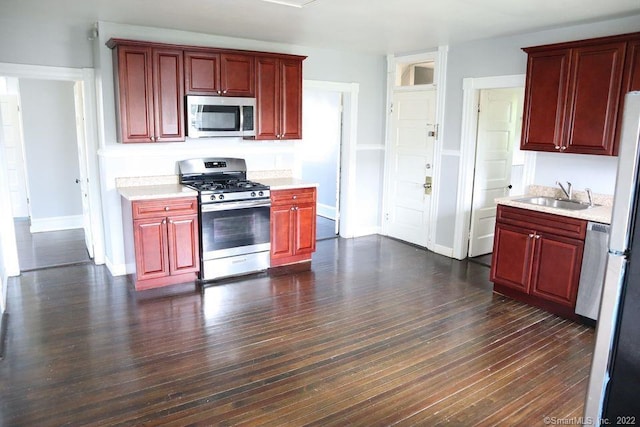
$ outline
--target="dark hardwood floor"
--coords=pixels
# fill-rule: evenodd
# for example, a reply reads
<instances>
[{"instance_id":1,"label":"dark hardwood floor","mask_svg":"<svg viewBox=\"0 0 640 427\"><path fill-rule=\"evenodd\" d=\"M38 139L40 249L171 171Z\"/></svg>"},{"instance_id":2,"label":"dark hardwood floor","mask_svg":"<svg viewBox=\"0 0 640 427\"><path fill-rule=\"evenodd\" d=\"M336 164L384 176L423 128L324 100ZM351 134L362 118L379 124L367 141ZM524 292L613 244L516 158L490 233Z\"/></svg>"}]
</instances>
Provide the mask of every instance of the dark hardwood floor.
<instances>
[{"instance_id":1,"label":"dark hardwood floor","mask_svg":"<svg viewBox=\"0 0 640 427\"><path fill-rule=\"evenodd\" d=\"M125 277L112 278L104 267L85 264L27 272L10 282L8 293L9 317L5 359L0 362L0 426L90 425L255 425L288 426L486 425L543 426L545 416L561 418L581 416L594 337L594 330L492 293L486 267L466 261L458 262L387 238L372 236L355 239L333 239L320 241L310 271L279 271L233 280L200 289L190 284L136 293Z\"/></svg>"},{"instance_id":2,"label":"dark hardwood floor","mask_svg":"<svg viewBox=\"0 0 640 427\"><path fill-rule=\"evenodd\" d=\"M317 240L320 240L336 238L338 237L335 231L336 224L334 220L317 215L316 218L316 234Z\"/></svg>"},{"instance_id":3,"label":"dark hardwood floor","mask_svg":"<svg viewBox=\"0 0 640 427\"><path fill-rule=\"evenodd\" d=\"M91 261L86 248L83 229L76 229L35 233L30 233L30 221L26 218L14 220L19 262L21 271L28 271L43 268Z\"/></svg>"}]
</instances>

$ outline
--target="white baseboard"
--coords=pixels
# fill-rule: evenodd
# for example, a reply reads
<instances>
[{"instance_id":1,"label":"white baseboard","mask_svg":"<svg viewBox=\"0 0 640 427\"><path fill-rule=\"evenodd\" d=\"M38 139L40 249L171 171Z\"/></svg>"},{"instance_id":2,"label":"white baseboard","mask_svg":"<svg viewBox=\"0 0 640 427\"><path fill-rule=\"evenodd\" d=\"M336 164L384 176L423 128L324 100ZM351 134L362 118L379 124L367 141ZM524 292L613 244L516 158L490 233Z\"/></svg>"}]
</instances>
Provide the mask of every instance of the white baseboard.
<instances>
[{"instance_id":1,"label":"white baseboard","mask_svg":"<svg viewBox=\"0 0 640 427\"><path fill-rule=\"evenodd\" d=\"M317 215L333 220L335 220L336 216L336 207L318 203L317 206Z\"/></svg>"},{"instance_id":2,"label":"white baseboard","mask_svg":"<svg viewBox=\"0 0 640 427\"><path fill-rule=\"evenodd\" d=\"M375 227L367 227L357 228L354 233L355 234L351 237L361 237L370 235L381 234L381 227L377 226L373 226Z\"/></svg>"},{"instance_id":3,"label":"white baseboard","mask_svg":"<svg viewBox=\"0 0 640 427\"><path fill-rule=\"evenodd\" d=\"M32 233L54 231L66 230L70 229L83 228L83 215L75 215L73 216L67 216L43 218L39 219L32 218L31 221L30 232Z\"/></svg>"},{"instance_id":4,"label":"white baseboard","mask_svg":"<svg viewBox=\"0 0 640 427\"><path fill-rule=\"evenodd\" d=\"M128 271L127 264L122 263L118 264L116 264L112 263L110 259L107 257L105 257L105 264L112 276L117 277L115 276L120 276L127 275ZM134 272L135 270L135 266L133 270Z\"/></svg>"},{"instance_id":5,"label":"white baseboard","mask_svg":"<svg viewBox=\"0 0 640 427\"><path fill-rule=\"evenodd\" d=\"M431 250L436 253L450 258L454 258L453 253L453 248L447 247L440 245L434 245L432 249Z\"/></svg>"}]
</instances>

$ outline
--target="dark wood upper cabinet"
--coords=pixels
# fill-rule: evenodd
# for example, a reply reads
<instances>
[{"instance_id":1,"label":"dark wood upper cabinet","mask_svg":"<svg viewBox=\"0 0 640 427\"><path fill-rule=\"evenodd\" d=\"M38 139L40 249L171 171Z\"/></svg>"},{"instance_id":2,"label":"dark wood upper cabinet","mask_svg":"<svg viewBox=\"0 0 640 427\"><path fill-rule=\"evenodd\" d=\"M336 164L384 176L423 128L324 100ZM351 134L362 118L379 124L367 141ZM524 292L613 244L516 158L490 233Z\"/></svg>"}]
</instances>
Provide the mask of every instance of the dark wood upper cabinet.
<instances>
[{"instance_id":1,"label":"dark wood upper cabinet","mask_svg":"<svg viewBox=\"0 0 640 427\"><path fill-rule=\"evenodd\" d=\"M118 111L117 115L120 141L127 143L185 141L184 118L183 55L181 49L155 48L145 45L113 43L114 59L117 68L116 85L116 100Z\"/></svg>"},{"instance_id":2,"label":"dark wood upper cabinet","mask_svg":"<svg viewBox=\"0 0 640 427\"><path fill-rule=\"evenodd\" d=\"M256 58L256 93L258 114L256 139L302 139L302 58L281 58L269 56Z\"/></svg>"},{"instance_id":3,"label":"dark wood upper cabinet","mask_svg":"<svg viewBox=\"0 0 640 427\"><path fill-rule=\"evenodd\" d=\"M640 78L630 57L637 56L640 33L527 48L528 59L521 149L528 150L607 155L617 155L617 145L624 95Z\"/></svg>"},{"instance_id":4,"label":"dark wood upper cabinet","mask_svg":"<svg viewBox=\"0 0 640 427\"><path fill-rule=\"evenodd\" d=\"M106 45L114 50L114 64L116 68L116 95L118 128L121 142L160 142L185 140L185 94L222 96L257 97L256 125L257 133L256 139L302 139L302 63L306 56L191 46L183 46L122 39L110 39Z\"/></svg>"},{"instance_id":5,"label":"dark wood upper cabinet","mask_svg":"<svg viewBox=\"0 0 640 427\"><path fill-rule=\"evenodd\" d=\"M572 50L570 83L568 104L566 111L567 115L565 144L567 153L598 154L613 155L615 129L618 109L621 97L620 88L624 63L625 43L612 43L600 45L580 47Z\"/></svg>"},{"instance_id":6,"label":"dark wood upper cabinet","mask_svg":"<svg viewBox=\"0 0 640 427\"><path fill-rule=\"evenodd\" d=\"M185 85L187 94L206 95L237 96L251 97L255 95L255 61L254 56L241 54L227 53L215 53L203 51L185 51Z\"/></svg>"}]
</instances>

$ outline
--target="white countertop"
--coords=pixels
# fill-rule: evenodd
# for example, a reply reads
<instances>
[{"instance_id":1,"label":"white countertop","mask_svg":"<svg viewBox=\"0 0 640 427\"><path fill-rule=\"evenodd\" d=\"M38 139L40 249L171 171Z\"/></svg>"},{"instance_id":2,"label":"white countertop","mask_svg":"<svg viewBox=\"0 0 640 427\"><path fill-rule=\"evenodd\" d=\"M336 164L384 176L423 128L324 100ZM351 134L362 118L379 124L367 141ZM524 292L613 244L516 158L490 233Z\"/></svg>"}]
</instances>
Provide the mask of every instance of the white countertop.
<instances>
[{"instance_id":1,"label":"white countertop","mask_svg":"<svg viewBox=\"0 0 640 427\"><path fill-rule=\"evenodd\" d=\"M193 197L198 195L197 191L186 187L178 183L177 176L161 176L157 177L137 177L117 178L116 182L117 190L121 196L130 201L185 197ZM277 176L260 178L255 180L263 184L270 186L271 190L281 190L313 187L317 187L318 184L291 177L285 177Z\"/></svg>"},{"instance_id":2,"label":"white countertop","mask_svg":"<svg viewBox=\"0 0 640 427\"><path fill-rule=\"evenodd\" d=\"M122 197L130 201L141 200L147 200L167 198L194 197L198 195L198 192L192 189L186 187L180 184L160 184L156 185L144 185L136 186L118 187L118 191Z\"/></svg>"},{"instance_id":3,"label":"white countertop","mask_svg":"<svg viewBox=\"0 0 640 427\"><path fill-rule=\"evenodd\" d=\"M495 199L495 202L498 204L548 213L595 222L610 224L611 220L612 206L597 206L592 208L581 210L570 210L536 205L523 202L518 202L517 199L521 199L527 197L536 195L520 195L518 196L505 197Z\"/></svg>"}]
</instances>

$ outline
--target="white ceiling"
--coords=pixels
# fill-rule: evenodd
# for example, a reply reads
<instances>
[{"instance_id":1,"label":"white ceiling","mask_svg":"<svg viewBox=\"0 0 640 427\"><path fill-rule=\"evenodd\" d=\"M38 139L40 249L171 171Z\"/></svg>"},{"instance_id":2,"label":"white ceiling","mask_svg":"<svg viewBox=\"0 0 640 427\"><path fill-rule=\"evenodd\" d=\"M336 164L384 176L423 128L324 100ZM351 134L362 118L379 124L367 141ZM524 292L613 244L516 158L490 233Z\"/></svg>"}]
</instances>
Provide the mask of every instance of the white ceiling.
<instances>
[{"instance_id":1,"label":"white ceiling","mask_svg":"<svg viewBox=\"0 0 640 427\"><path fill-rule=\"evenodd\" d=\"M316 0L299 9L261 0L58 0L53 4L48 0L0 0L0 16L47 22L59 22L73 27L86 26L88 31L92 22L105 21L144 26L166 28L308 46L384 54L416 51L478 39L528 32L586 22L636 15L640 15L640 0ZM305 0L287 0L303 4Z\"/></svg>"}]
</instances>

